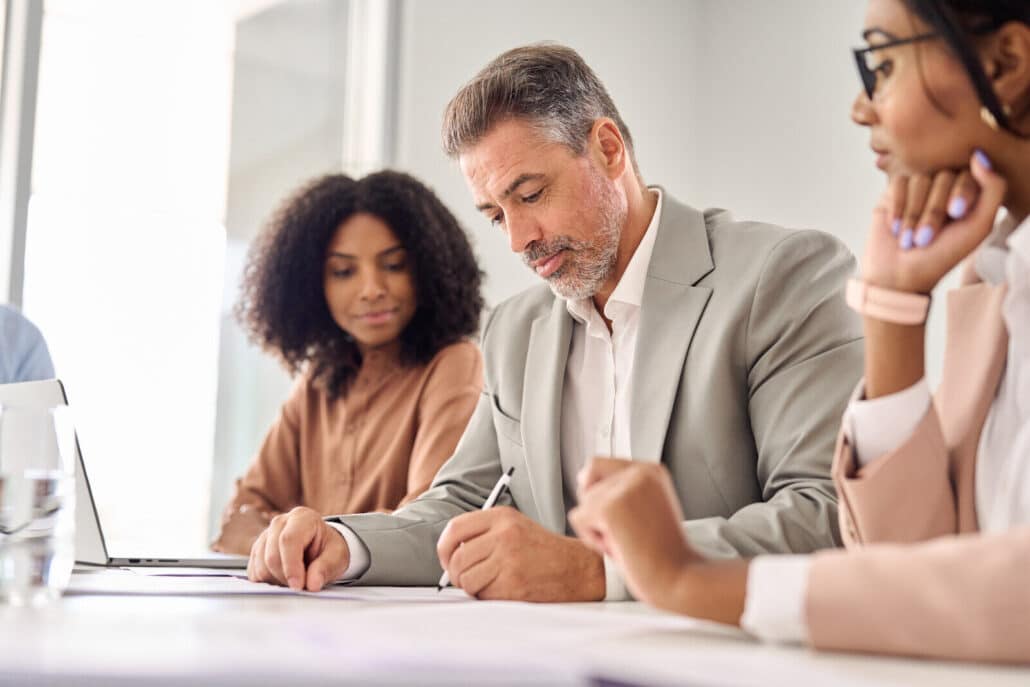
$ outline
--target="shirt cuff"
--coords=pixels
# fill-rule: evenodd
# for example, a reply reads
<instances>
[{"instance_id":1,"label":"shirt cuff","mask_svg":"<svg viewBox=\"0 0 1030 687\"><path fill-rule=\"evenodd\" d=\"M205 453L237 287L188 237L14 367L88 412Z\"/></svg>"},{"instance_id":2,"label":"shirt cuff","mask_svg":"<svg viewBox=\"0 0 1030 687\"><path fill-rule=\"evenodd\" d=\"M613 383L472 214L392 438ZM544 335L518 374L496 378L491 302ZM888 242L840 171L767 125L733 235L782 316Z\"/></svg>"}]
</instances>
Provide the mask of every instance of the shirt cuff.
<instances>
[{"instance_id":1,"label":"shirt cuff","mask_svg":"<svg viewBox=\"0 0 1030 687\"><path fill-rule=\"evenodd\" d=\"M922 378L911 386L901 391L871 400L852 400L845 412L843 424L853 446L859 465L864 466L900 447L912 434L929 409L932 398L926 379Z\"/></svg>"},{"instance_id":2,"label":"shirt cuff","mask_svg":"<svg viewBox=\"0 0 1030 687\"><path fill-rule=\"evenodd\" d=\"M326 521L329 526L338 531L345 541L349 551L349 564L343 574L337 581L355 581L365 574L370 566L370 554L367 547L361 539L347 526L337 522Z\"/></svg>"},{"instance_id":3,"label":"shirt cuff","mask_svg":"<svg viewBox=\"0 0 1030 687\"><path fill-rule=\"evenodd\" d=\"M805 617L805 604L808 578L811 561L810 556L796 555L767 555L754 558L750 563L748 572L744 612L741 618L741 628L764 641L783 643L806 643L808 639L808 629Z\"/></svg>"},{"instance_id":4,"label":"shirt cuff","mask_svg":"<svg viewBox=\"0 0 1030 687\"><path fill-rule=\"evenodd\" d=\"M604 564L605 581L606 589L604 601L624 601L631 600L631 597L616 563L606 555L603 560Z\"/></svg>"}]
</instances>

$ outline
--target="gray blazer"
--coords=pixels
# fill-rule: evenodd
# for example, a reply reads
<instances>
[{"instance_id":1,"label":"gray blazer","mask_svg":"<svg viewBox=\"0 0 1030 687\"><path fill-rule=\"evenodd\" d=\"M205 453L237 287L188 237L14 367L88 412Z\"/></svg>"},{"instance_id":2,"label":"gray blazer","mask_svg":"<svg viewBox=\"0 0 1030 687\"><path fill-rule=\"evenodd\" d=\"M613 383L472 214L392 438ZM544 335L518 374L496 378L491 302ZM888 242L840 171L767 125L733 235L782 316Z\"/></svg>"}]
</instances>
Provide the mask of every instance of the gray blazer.
<instances>
[{"instance_id":1,"label":"gray blazer","mask_svg":"<svg viewBox=\"0 0 1030 687\"><path fill-rule=\"evenodd\" d=\"M841 415L862 368L861 322L845 305L842 286L855 267L851 253L837 240L818 231L794 231L760 223L735 221L726 210L696 211L666 194L643 296L635 361L631 418L633 459L663 462L671 472L687 520L683 525L693 545L706 555L720 557L809 551L839 545L835 489L829 471ZM455 453L423 496L392 514L365 514L333 517L352 529L369 548L371 564L359 583L381 585L430 585L442 573L434 546L449 518L480 508L501 472L514 465L510 503L554 533L567 532L559 443L563 379L574 323L563 302L543 283L500 304L488 318L483 334L485 389Z\"/></svg>"}]
</instances>

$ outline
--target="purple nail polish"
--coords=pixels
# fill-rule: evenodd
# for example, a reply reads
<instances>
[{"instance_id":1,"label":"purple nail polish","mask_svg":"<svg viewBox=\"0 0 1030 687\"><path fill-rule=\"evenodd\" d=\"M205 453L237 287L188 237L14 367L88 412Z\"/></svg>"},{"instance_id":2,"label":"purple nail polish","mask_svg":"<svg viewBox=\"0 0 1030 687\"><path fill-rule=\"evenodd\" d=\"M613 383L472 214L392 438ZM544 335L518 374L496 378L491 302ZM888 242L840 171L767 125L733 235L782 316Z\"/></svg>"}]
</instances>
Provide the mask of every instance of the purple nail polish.
<instances>
[{"instance_id":1,"label":"purple nail polish","mask_svg":"<svg viewBox=\"0 0 1030 687\"><path fill-rule=\"evenodd\" d=\"M928 225L924 225L917 230L914 240L915 245L919 247L925 247L931 242L934 236L934 231L932 227Z\"/></svg>"},{"instance_id":2,"label":"purple nail polish","mask_svg":"<svg viewBox=\"0 0 1030 687\"><path fill-rule=\"evenodd\" d=\"M982 166L988 170L992 170L992 166L990 161L986 154L981 150L977 149L974 154L977 160Z\"/></svg>"},{"instance_id":3,"label":"purple nail polish","mask_svg":"<svg viewBox=\"0 0 1030 687\"><path fill-rule=\"evenodd\" d=\"M891 231L894 236L898 236L901 229L901 222L900 217L899 219L895 219L892 223L891 227Z\"/></svg>"},{"instance_id":4,"label":"purple nail polish","mask_svg":"<svg viewBox=\"0 0 1030 687\"><path fill-rule=\"evenodd\" d=\"M967 208L967 201L962 196L955 196L949 203L947 211L949 217L956 220L961 218L965 215Z\"/></svg>"},{"instance_id":5,"label":"purple nail polish","mask_svg":"<svg viewBox=\"0 0 1030 687\"><path fill-rule=\"evenodd\" d=\"M905 228L901 234L900 243L901 249L906 251L911 249L913 246L913 230L910 228Z\"/></svg>"}]
</instances>

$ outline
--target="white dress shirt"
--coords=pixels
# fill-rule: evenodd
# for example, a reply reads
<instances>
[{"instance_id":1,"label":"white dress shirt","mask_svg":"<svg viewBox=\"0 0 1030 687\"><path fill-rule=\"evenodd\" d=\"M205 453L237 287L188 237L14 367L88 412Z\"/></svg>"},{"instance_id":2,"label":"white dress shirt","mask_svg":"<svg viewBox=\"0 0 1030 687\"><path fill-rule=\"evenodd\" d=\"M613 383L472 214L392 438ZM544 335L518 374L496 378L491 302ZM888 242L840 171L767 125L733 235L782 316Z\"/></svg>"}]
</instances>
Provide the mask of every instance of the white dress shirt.
<instances>
[{"instance_id":1,"label":"white dress shirt","mask_svg":"<svg viewBox=\"0 0 1030 687\"><path fill-rule=\"evenodd\" d=\"M980 530L993 533L1030 522L1030 344L1030 217L1017 227L1009 216L999 223L986 244L978 252L975 265L981 280L993 284L1008 283L1008 290L1001 310L1009 336L1006 368L983 429L978 446L975 482L975 504ZM765 640L785 642L805 641L808 635L804 614L809 557L759 556L750 566L742 628ZM910 436L933 402L925 378L907 389L878 399L852 401L844 415L844 428L852 442L859 465L868 465L901 445Z\"/></svg>"},{"instance_id":2,"label":"white dress shirt","mask_svg":"<svg viewBox=\"0 0 1030 687\"><path fill-rule=\"evenodd\" d=\"M597 455L631 459L630 425L633 372L632 368L639 327L639 314L662 207L661 189L651 188L657 199L656 209L644 234L618 283L605 304L604 315L612 324L611 334L590 298L565 303L575 323L563 383L560 446L566 513L576 504L577 474L589 459ZM621 576L612 562L605 559L606 600L623 600L629 597Z\"/></svg>"},{"instance_id":3,"label":"white dress shirt","mask_svg":"<svg viewBox=\"0 0 1030 687\"><path fill-rule=\"evenodd\" d=\"M638 331L640 307L661 214L662 194L660 188L652 187L650 191L657 198L656 208L645 233L605 306L604 315L612 324L611 334L590 298L565 302L574 324L562 395L560 448L566 512L575 505L578 471L595 455L630 458L630 407L632 383L632 366ZM355 580L366 572L370 564L370 555L366 546L350 528L338 523L328 523L344 537L350 551L350 563L341 580ZM606 600L620 600L630 598L621 577L611 560L605 559Z\"/></svg>"}]
</instances>

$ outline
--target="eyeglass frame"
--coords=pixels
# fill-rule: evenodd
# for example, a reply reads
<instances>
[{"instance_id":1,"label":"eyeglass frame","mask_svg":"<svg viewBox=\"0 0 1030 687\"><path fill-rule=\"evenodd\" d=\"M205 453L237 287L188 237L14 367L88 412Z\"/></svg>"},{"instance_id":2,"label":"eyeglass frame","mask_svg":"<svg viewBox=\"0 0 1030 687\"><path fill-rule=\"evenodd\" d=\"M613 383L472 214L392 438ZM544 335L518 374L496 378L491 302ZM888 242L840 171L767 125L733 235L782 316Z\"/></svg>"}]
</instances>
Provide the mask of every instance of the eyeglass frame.
<instances>
[{"instance_id":1,"label":"eyeglass frame","mask_svg":"<svg viewBox=\"0 0 1030 687\"><path fill-rule=\"evenodd\" d=\"M878 69L870 69L865 59L866 55L876 51L919 42L940 37L937 32L929 32L905 38L896 39L880 44L868 46L864 48L856 48L852 50L862 85L868 98L873 100L876 90Z\"/></svg>"}]
</instances>

